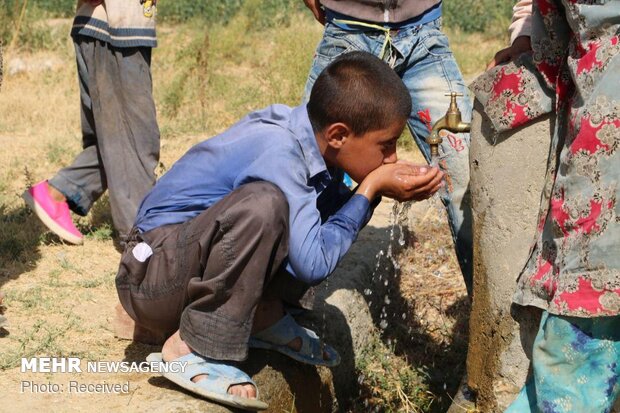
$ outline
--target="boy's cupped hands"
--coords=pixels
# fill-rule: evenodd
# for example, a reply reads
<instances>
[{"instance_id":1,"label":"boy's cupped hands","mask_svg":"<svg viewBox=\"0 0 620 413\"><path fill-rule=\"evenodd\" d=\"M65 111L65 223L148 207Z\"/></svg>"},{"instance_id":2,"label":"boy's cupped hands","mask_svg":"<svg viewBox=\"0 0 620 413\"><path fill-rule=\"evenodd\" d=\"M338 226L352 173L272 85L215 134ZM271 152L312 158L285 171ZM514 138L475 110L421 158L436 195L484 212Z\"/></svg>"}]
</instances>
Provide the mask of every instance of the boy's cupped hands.
<instances>
[{"instance_id":1,"label":"boy's cupped hands","mask_svg":"<svg viewBox=\"0 0 620 413\"><path fill-rule=\"evenodd\" d=\"M401 202L408 201L418 201L426 199L430 197L446 184L443 180L444 174L438 167L431 167L427 165L422 165L404 161L399 161L396 163L384 164L370 173L359 186L357 193L366 197L371 201L377 196L385 196Z\"/></svg>"}]
</instances>

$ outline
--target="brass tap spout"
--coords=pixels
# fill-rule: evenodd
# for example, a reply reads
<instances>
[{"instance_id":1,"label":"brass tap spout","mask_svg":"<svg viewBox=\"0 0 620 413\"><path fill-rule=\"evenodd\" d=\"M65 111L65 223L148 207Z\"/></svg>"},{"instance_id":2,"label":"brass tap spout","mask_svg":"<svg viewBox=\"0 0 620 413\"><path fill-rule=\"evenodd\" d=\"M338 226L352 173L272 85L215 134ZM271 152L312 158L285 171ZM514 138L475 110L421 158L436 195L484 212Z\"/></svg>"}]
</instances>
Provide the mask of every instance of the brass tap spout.
<instances>
[{"instance_id":1,"label":"brass tap spout","mask_svg":"<svg viewBox=\"0 0 620 413\"><path fill-rule=\"evenodd\" d=\"M451 96L451 100L449 108L445 116L439 119L433 126L430 135L426 138L426 142L429 144L431 151L431 157L435 157L439 156L439 146L442 142L442 138L439 135L439 131L444 129L454 133L469 132L471 124L469 123L462 122L461 113L456 103L456 96L461 97L464 95L453 92L444 96Z\"/></svg>"}]
</instances>

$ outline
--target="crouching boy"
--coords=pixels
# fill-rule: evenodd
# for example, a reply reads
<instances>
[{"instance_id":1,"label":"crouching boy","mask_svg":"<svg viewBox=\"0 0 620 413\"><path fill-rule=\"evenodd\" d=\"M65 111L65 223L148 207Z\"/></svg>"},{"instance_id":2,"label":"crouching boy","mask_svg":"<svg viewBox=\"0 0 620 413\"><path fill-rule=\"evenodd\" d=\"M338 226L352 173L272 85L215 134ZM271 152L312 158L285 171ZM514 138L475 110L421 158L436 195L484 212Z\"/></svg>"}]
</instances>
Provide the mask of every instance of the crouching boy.
<instances>
[{"instance_id":1,"label":"crouching boy","mask_svg":"<svg viewBox=\"0 0 620 413\"><path fill-rule=\"evenodd\" d=\"M150 360L189 362L184 373L164 375L182 387L217 402L252 410L266 409L267 405L259 400L256 384L233 364L247 357L249 347L271 348L304 363L333 366L339 362L338 352L320 342L315 333L298 325L283 309L283 303L302 304L307 287L320 283L331 274L369 219L381 195L400 200L418 200L428 198L442 186L442 173L435 168L397 162L396 144L411 111L411 100L407 89L389 66L368 53L353 52L336 59L316 80L308 105L291 108L279 104L252 113L221 134L194 146L165 174L142 202L122 260L116 282L121 304L140 327L169 333L161 354L151 354ZM341 183L344 171L360 184L353 193Z\"/></svg>"}]
</instances>

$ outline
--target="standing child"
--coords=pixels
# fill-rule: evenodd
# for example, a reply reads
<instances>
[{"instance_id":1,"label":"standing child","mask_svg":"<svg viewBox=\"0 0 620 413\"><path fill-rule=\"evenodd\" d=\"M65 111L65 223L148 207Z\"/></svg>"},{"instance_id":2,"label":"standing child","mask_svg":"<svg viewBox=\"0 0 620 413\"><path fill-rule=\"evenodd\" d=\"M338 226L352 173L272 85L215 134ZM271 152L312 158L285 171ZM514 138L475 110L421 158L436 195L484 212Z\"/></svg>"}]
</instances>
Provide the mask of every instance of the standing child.
<instances>
[{"instance_id":1,"label":"standing child","mask_svg":"<svg viewBox=\"0 0 620 413\"><path fill-rule=\"evenodd\" d=\"M42 181L24 192L24 199L46 226L64 240L73 244L82 244L83 236L73 223L69 210L81 215L86 215L96 200L108 189L112 216L121 244L131 229L139 203L155 182L155 169L159 160L159 133L152 93L152 82L150 70L151 50L156 46L154 1L126 0L79 0L71 34L76 52L81 103L82 151L69 166L64 168L48 181Z\"/></svg>"},{"instance_id":2,"label":"standing child","mask_svg":"<svg viewBox=\"0 0 620 413\"><path fill-rule=\"evenodd\" d=\"M543 191L537 236L528 261L519 279L514 301L518 305L540 307L543 314L532 355L532 376L507 411L511 413L544 412L609 412L620 393L620 248L620 92L620 1L534 0L531 30L531 53L517 55L528 43L527 39L498 54L489 71L474 84L474 90L498 132L517 127L553 110L557 117L548 162L547 181ZM520 1L516 9L529 6L527 1ZM512 59L509 63L492 67Z\"/></svg>"},{"instance_id":3,"label":"standing child","mask_svg":"<svg viewBox=\"0 0 620 413\"><path fill-rule=\"evenodd\" d=\"M449 92L456 92L463 95L458 102L465 123L470 121L472 108L468 91L446 36L442 31L442 0L303 0L319 22L325 25L323 37L317 48L306 86L304 99L307 100L314 82L321 71L335 58L341 54L352 51L363 51L373 54L389 63L407 87L412 105L412 110L407 119L407 125L415 142L427 161L431 162L430 148L425 140L431 132L432 125L445 115L450 103ZM471 209L468 190L469 182L469 133L456 134L448 133L440 147L442 157L441 166L446 172L447 191L443 191L442 200L446 207L449 225L452 233L457 257L467 291L471 294L472 282L472 244Z\"/></svg>"},{"instance_id":4,"label":"standing child","mask_svg":"<svg viewBox=\"0 0 620 413\"><path fill-rule=\"evenodd\" d=\"M247 358L248 346L275 349L301 362L333 366L339 362L339 355L332 347L322 345L315 333L300 326L283 310L283 302L302 305L305 290L327 278L341 261L383 195L402 201L425 199L441 188L442 173L438 169L397 162L396 144L412 107L407 89L387 64L367 53L354 52L335 60L316 80L308 105L291 108L278 104L250 114L222 134L194 146L164 175L143 201L122 259L116 282L121 303L139 327L171 333L160 354L151 355L150 360L185 361L190 364L184 373L165 375L184 388L215 401L249 409L265 409L267 404L258 401L258 391L251 378L234 366L234 362ZM343 170L361 183L353 193L342 184Z\"/></svg>"}]
</instances>

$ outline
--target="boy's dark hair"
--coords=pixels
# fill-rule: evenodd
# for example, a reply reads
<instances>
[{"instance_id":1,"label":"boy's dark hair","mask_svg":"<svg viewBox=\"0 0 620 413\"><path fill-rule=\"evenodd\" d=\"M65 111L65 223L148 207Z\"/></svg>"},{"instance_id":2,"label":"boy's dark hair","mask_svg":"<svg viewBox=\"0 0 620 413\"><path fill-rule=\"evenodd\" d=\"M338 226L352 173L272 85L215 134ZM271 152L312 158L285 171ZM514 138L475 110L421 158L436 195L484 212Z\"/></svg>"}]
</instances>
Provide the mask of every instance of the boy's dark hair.
<instances>
[{"instance_id":1,"label":"boy's dark hair","mask_svg":"<svg viewBox=\"0 0 620 413\"><path fill-rule=\"evenodd\" d=\"M310 120L315 132L321 131L330 124L341 122L349 126L356 135L388 127L395 121L402 121L409 117L412 106L410 94L400 78L386 63L369 53L357 51L340 55L323 70L314 83L307 107Z\"/></svg>"}]
</instances>

